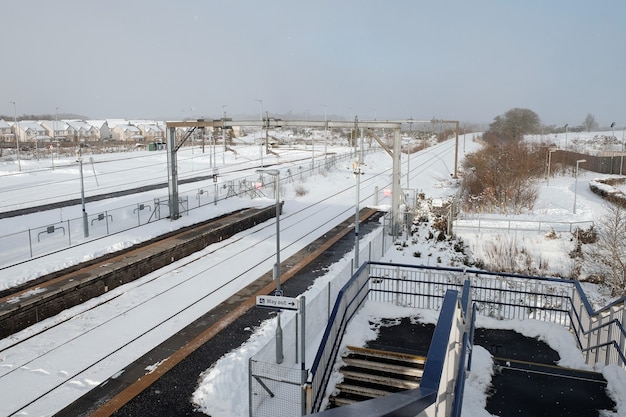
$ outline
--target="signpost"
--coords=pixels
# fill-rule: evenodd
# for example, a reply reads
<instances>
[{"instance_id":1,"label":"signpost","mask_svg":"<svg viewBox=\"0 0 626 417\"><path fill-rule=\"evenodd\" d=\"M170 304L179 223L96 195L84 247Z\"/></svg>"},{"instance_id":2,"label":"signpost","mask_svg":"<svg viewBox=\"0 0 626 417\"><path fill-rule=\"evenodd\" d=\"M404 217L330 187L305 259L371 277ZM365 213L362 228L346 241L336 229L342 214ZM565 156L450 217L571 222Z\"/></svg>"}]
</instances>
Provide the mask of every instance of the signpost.
<instances>
[{"instance_id":1,"label":"signpost","mask_svg":"<svg viewBox=\"0 0 626 417\"><path fill-rule=\"evenodd\" d=\"M295 298L286 297L280 296L272 296L269 295L265 296L256 296L256 305L260 307L299 311L299 300Z\"/></svg>"},{"instance_id":2,"label":"signpost","mask_svg":"<svg viewBox=\"0 0 626 417\"><path fill-rule=\"evenodd\" d=\"M295 298L280 296L264 295L256 297L256 306L259 307L269 308L278 310L277 318L276 349L276 356L278 364L282 363L283 359L282 342L282 329L280 325L280 310L295 310L300 319L296 321L296 364L300 355L301 369L305 371L305 356L306 346L305 342L306 326L305 320L306 300L305 296L301 295ZM298 332L298 321L300 322L301 329ZM298 335L300 339L300 343L298 343Z\"/></svg>"}]
</instances>

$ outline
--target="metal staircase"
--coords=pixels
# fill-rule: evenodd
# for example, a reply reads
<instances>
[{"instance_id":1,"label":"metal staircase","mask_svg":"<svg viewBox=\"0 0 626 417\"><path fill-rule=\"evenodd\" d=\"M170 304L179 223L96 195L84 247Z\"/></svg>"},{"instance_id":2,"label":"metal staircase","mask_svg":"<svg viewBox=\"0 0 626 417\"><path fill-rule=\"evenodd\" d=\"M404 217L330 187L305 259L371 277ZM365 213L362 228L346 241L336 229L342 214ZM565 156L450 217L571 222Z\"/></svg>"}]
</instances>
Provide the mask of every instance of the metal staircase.
<instances>
[{"instance_id":1,"label":"metal staircase","mask_svg":"<svg viewBox=\"0 0 626 417\"><path fill-rule=\"evenodd\" d=\"M342 359L344 365L340 370L344 380L336 385L337 393L331 396L329 400L331 408L351 404L405 390L414 389L418 387L422 375L426 357L397 352L349 346Z\"/></svg>"}]
</instances>

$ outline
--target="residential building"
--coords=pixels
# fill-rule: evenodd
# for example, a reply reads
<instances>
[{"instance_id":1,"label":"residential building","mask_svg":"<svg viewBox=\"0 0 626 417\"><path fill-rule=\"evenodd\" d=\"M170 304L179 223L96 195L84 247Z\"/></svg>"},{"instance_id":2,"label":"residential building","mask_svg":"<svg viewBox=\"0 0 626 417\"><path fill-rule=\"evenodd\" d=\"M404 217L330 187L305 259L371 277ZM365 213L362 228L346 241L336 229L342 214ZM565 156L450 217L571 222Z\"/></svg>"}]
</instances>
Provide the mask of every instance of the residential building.
<instances>
[{"instance_id":1,"label":"residential building","mask_svg":"<svg viewBox=\"0 0 626 417\"><path fill-rule=\"evenodd\" d=\"M101 136L101 130L95 126L85 121L79 120L67 120L68 127L67 136L70 141L75 142L96 142L100 140Z\"/></svg>"},{"instance_id":2,"label":"residential building","mask_svg":"<svg viewBox=\"0 0 626 417\"><path fill-rule=\"evenodd\" d=\"M148 124L138 124L137 126L140 130L145 140L151 142L164 142L165 138L164 131L155 123Z\"/></svg>"},{"instance_id":3,"label":"residential building","mask_svg":"<svg viewBox=\"0 0 626 417\"><path fill-rule=\"evenodd\" d=\"M126 124L119 124L112 128L111 132L113 140L120 141L131 141L140 142L144 141L144 137L141 132L139 128L133 125L129 122Z\"/></svg>"},{"instance_id":4,"label":"residential building","mask_svg":"<svg viewBox=\"0 0 626 417\"><path fill-rule=\"evenodd\" d=\"M12 125L7 122L3 119L0 119L0 141L7 142L11 142L15 141L15 136L13 132Z\"/></svg>"},{"instance_id":5,"label":"residential building","mask_svg":"<svg viewBox=\"0 0 626 417\"><path fill-rule=\"evenodd\" d=\"M51 138L57 141L63 141L67 140L68 130L68 124L61 120L45 120L40 122L41 126L46 130L46 134Z\"/></svg>"},{"instance_id":6,"label":"residential building","mask_svg":"<svg viewBox=\"0 0 626 417\"><path fill-rule=\"evenodd\" d=\"M23 120L18 122L19 128L17 132L20 141L25 142L46 141L50 141L51 138L45 128L40 124L36 121L30 120Z\"/></svg>"}]
</instances>

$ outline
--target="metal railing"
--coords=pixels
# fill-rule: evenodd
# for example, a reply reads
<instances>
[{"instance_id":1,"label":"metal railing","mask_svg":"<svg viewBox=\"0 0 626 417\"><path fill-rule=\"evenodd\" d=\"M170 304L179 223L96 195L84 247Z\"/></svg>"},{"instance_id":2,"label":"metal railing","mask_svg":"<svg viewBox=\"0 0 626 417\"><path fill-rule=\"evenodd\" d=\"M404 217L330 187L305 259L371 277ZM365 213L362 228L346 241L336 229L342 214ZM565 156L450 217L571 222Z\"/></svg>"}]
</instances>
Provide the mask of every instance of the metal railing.
<instances>
[{"instance_id":1,"label":"metal railing","mask_svg":"<svg viewBox=\"0 0 626 417\"><path fill-rule=\"evenodd\" d=\"M625 296L598 311L593 311L579 283L571 280L510 274L468 269L433 267L371 262L362 266L340 292L325 332L309 378L312 394L311 408L315 413L321 409L326 388L345 328L360 306L368 299L393 303L404 306L439 310L443 311L446 296L451 291L463 291L463 298L471 299L473 313L465 323L473 323L474 316L478 314L502 320L513 319L532 319L549 322L567 327L574 333L579 347L585 356L587 364L617 365L626 368L624 319L626 319ZM466 349L471 351L473 326L458 340L464 357ZM383 414L374 411L363 413L364 417L376 417ZM452 406L456 415L460 415L460 403ZM462 396L462 387L456 386L457 398ZM466 372L457 367L457 379ZM466 316L468 311L468 301L463 301ZM471 356L467 356L467 367L471 366ZM329 417L334 414L329 412L323 415ZM471 288L462 288L468 282Z\"/></svg>"},{"instance_id":2,"label":"metal railing","mask_svg":"<svg viewBox=\"0 0 626 417\"><path fill-rule=\"evenodd\" d=\"M313 377L310 381L312 402L311 407L312 412L325 417L332 417L344 415L378 416L415 415L449 416L455 409L460 414L465 367L469 362L466 358L470 349L468 344L472 326L467 315L468 310L469 297L465 299L465 303L459 303L459 291L448 289L443 296L440 313L428 353L419 388L400 392L360 403L320 412L324 404L323 399L332 366L321 366L325 363L332 364L336 359L338 348L334 346L327 350L325 342L335 338L341 340L342 334L334 338L331 330L326 332L311 373ZM345 310L345 315L340 312L342 301L338 299L336 305L337 318L342 322L350 316L351 308ZM363 274L368 269L365 264L359 275L362 281ZM356 278L353 282L357 288L364 288ZM359 296L362 304L366 297ZM329 323L328 329L333 329L333 324ZM315 377L321 369L320 378ZM462 381L458 380L459 375L463 376ZM360 295L365 291L357 291ZM346 287L352 286L348 283Z\"/></svg>"},{"instance_id":3,"label":"metal railing","mask_svg":"<svg viewBox=\"0 0 626 417\"><path fill-rule=\"evenodd\" d=\"M454 230L461 228L464 229L477 229L479 233L484 230L490 230L523 231L550 232L550 231L559 232L568 232L572 233L579 228L588 228L594 225L593 221L564 222L552 221L542 221L496 218L488 218L479 217L475 218L469 218L455 219L453 225Z\"/></svg>"}]
</instances>

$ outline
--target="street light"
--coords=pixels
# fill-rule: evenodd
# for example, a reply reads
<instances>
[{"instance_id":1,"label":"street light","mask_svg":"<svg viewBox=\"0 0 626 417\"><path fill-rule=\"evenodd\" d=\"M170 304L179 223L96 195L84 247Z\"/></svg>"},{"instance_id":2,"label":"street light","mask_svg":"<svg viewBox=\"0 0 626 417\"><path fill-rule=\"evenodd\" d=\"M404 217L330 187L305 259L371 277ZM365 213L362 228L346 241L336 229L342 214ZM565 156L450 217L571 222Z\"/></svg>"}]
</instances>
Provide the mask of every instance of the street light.
<instances>
[{"instance_id":1,"label":"street light","mask_svg":"<svg viewBox=\"0 0 626 417\"><path fill-rule=\"evenodd\" d=\"M328 135L327 114L327 106L326 104L322 104L324 111L325 132L324 147L324 162L326 169L328 168L327 155L327 149Z\"/></svg>"},{"instance_id":2,"label":"street light","mask_svg":"<svg viewBox=\"0 0 626 417\"><path fill-rule=\"evenodd\" d=\"M409 118L408 120L409 128L409 141L407 149L407 174L406 176L407 190L411 187L409 187L410 165L410 156L411 152L412 133L411 135L412 130L413 118Z\"/></svg>"},{"instance_id":3,"label":"street light","mask_svg":"<svg viewBox=\"0 0 626 417\"><path fill-rule=\"evenodd\" d=\"M54 135L54 140L56 143L57 152L58 152L59 144L59 139L57 135L58 123L58 111L60 107L56 106L58 107L55 107L55 122ZM52 167L54 171L54 145L52 145L53 147L51 154L52 152Z\"/></svg>"},{"instance_id":4,"label":"street light","mask_svg":"<svg viewBox=\"0 0 626 417\"><path fill-rule=\"evenodd\" d=\"M548 165L547 178L546 177L547 182L547 186L549 186L549 180L551 173L551 157L552 153L556 151L558 149L549 149L548 161Z\"/></svg>"},{"instance_id":5,"label":"street light","mask_svg":"<svg viewBox=\"0 0 626 417\"><path fill-rule=\"evenodd\" d=\"M280 227L279 223L280 213L280 204L279 189L280 171L275 169L261 169L256 171L257 173L270 175L274 177L274 184L276 200L276 206L275 210L276 220L276 262L273 269L273 277L277 284L277 288L275 292L275 296L282 296L280 277ZM276 345L276 363L278 364L282 363L284 358L283 351L283 344L282 329L280 319L280 309L277 313L277 326L275 335Z\"/></svg>"},{"instance_id":6,"label":"street light","mask_svg":"<svg viewBox=\"0 0 626 417\"><path fill-rule=\"evenodd\" d=\"M357 158L355 162L353 162L352 167L353 173L356 179L356 200L355 223L355 269L359 268L359 226L360 220L359 216L360 206L360 177L362 173L360 160Z\"/></svg>"},{"instance_id":7,"label":"street light","mask_svg":"<svg viewBox=\"0 0 626 417\"><path fill-rule=\"evenodd\" d=\"M615 122L612 122L610 126L612 129L612 136L614 139L615 135L614 130Z\"/></svg>"},{"instance_id":8,"label":"street light","mask_svg":"<svg viewBox=\"0 0 626 417\"><path fill-rule=\"evenodd\" d=\"M224 104L223 106L222 104L222 114L223 112L222 121L222 130L223 150L223 164L225 164L225 156L227 149L225 133L225 125L226 113L225 108L228 106Z\"/></svg>"},{"instance_id":9,"label":"street light","mask_svg":"<svg viewBox=\"0 0 626 417\"><path fill-rule=\"evenodd\" d=\"M16 102L14 101L8 102L14 105L14 120L15 130L16 144L17 158L18 166L18 170L21 171L20 153L19 144L19 124L17 120Z\"/></svg>"},{"instance_id":10,"label":"street light","mask_svg":"<svg viewBox=\"0 0 626 417\"><path fill-rule=\"evenodd\" d=\"M577 188L577 180L578 176L579 164L582 163L586 162L586 160L585 159L581 159L576 161L575 183L575 193L574 198L573 213L576 214L576 206Z\"/></svg>"},{"instance_id":11,"label":"street light","mask_svg":"<svg viewBox=\"0 0 626 417\"><path fill-rule=\"evenodd\" d=\"M263 100L261 99L255 99L255 101L259 102L259 114L260 120L263 120L262 113L262 104Z\"/></svg>"},{"instance_id":12,"label":"street light","mask_svg":"<svg viewBox=\"0 0 626 417\"><path fill-rule=\"evenodd\" d=\"M88 222L88 216L85 207L84 179L83 172L83 164L82 151L79 145L77 152L77 160L76 160L79 164L80 173L81 189L81 197L82 213L84 236L86 239L89 235Z\"/></svg>"}]
</instances>

